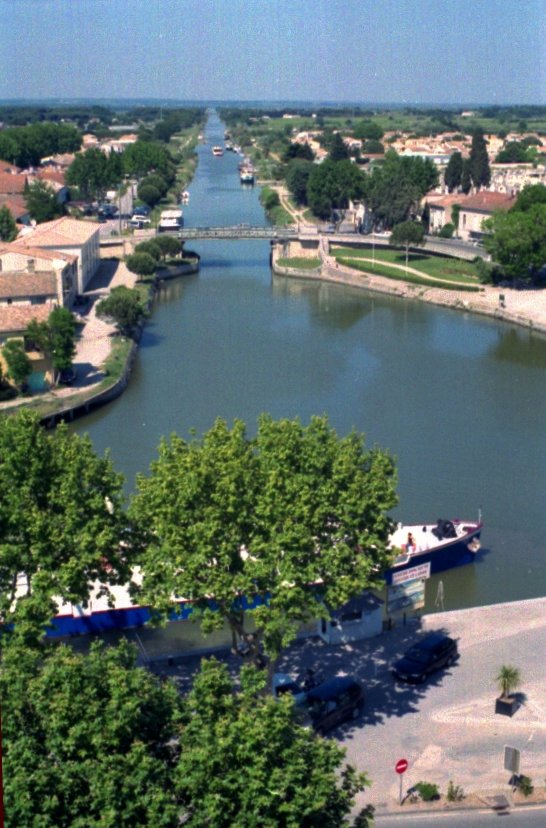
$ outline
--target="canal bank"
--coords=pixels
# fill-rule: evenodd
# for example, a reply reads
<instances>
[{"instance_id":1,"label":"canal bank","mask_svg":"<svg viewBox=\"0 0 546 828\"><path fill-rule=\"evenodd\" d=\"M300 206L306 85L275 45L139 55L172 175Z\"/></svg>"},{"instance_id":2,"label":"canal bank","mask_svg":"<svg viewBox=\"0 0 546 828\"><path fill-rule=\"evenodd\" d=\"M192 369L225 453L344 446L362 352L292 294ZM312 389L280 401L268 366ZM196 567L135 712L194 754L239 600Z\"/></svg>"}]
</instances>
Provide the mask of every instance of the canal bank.
<instances>
[{"instance_id":1,"label":"canal bank","mask_svg":"<svg viewBox=\"0 0 546 828\"><path fill-rule=\"evenodd\" d=\"M546 294L544 289L527 289L519 290L508 287L484 285L476 292L413 284L404 281L403 276L398 280L356 270L338 262L327 251L327 245L320 243L314 249L315 255L318 249L322 262L321 267L311 270L283 267L278 264L278 260L287 254L282 245L274 245L272 249L272 270L279 275L329 282L409 300L416 300L464 312L492 317L499 321L517 325L541 333L546 333ZM298 243L290 242L290 246L299 248L294 255L305 255L309 251Z\"/></svg>"}]
</instances>

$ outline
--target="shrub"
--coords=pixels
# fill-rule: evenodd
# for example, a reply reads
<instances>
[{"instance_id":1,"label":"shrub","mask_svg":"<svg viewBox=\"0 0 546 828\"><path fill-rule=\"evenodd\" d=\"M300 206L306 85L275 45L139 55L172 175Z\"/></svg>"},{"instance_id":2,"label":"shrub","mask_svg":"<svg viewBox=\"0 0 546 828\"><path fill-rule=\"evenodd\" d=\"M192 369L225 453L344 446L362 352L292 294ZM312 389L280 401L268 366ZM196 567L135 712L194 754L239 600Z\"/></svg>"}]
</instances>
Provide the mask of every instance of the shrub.
<instances>
[{"instance_id":1,"label":"shrub","mask_svg":"<svg viewBox=\"0 0 546 828\"><path fill-rule=\"evenodd\" d=\"M456 785L450 780L448 786L446 797L449 802L455 802L463 800L465 795L463 790L460 786Z\"/></svg>"},{"instance_id":2,"label":"shrub","mask_svg":"<svg viewBox=\"0 0 546 828\"><path fill-rule=\"evenodd\" d=\"M455 226L451 223L446 223L441 229L439 233L439 237L444 238L452 238L455 231Z\"/></svg>"},{"instance_id":3,"label":"shrub","mask_svg":"<svg viewBox=\"0 0 546 828\"><path fill-rule=\"evenodd\" d=\"M418 793L423 801L427 802L437 800L440 798L439 787L435 784L421 781L416 784L414 788Z\"/></svg>"},{"instance_id":4,"label":"shrub","mask_svg":"<svg viewBox=\"0 0 546 828\"><path fill-rule=\"evenodd\" d=\"M533 793L534 789L531 778L524 775L520 775L518 782L518 787L522 794L526 797L530 796Z\"/></svg>"}]
</instances>

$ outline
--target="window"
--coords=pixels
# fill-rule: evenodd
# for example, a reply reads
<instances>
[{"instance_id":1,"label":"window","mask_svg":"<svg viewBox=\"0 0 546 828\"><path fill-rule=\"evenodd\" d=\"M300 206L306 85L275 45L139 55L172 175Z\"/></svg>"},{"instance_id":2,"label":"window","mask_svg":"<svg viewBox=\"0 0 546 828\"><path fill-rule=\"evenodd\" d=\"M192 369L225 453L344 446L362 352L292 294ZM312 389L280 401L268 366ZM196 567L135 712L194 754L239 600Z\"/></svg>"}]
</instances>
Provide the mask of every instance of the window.
<instances>
[{"instance_id":1,"label":"window","mask_svg":"<svg viewBox=\"0 0 546 828\"><path fill-rule=\"evenodd\" d=\"M27 270L33 272L31 271L35 271L35 259L28 259L27 262Z\"/></svg>"}]
</instances>

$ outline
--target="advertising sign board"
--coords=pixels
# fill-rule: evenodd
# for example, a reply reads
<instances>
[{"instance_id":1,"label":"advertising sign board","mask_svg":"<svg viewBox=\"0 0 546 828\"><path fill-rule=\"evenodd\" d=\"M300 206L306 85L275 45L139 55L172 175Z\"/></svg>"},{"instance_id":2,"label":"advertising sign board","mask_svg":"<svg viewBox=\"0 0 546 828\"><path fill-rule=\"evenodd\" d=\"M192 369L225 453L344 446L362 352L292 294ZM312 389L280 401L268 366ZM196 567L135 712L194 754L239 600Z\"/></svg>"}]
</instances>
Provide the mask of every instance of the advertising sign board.
<instances>
[{"instance_id":1,"label":"advertising sign board","mask_svg":"<svg viewBox=\"0 0 546 828\"><path fill-rule=\"evenodd\" d=\"M395 585L389 585L387 589L387 614L391 614L404 611L423 608L425 604L425 579L418 579Z\"/></svg>"},{"instance_id":2,"label":"advertising sign board","mask_svg":"<svg viewBox=\"0 0 546 828\"><path fill-rule=\"evenodd\" d=\"M429 579L431 566L430 561L429 562L421 564L399 572L394 572L392 575L392 584L397 585L409 581L420 579Z\"/></svg>"}]
</instances>

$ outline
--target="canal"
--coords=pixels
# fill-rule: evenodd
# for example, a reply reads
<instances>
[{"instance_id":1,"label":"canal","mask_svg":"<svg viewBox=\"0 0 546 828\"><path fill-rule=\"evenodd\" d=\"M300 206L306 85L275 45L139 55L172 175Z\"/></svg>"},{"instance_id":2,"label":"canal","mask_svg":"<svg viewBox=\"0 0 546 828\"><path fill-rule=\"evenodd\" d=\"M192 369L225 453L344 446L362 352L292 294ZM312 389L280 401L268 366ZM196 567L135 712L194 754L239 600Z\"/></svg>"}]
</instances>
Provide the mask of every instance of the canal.
<instances>
[{"instance_id":1,"label":"canal","mask_svg":"<svg viewBox=\"0 0 546 828\"><path fill-rule=\"evenodd\" d=\"M190 244L202 257L200 274L168 283L161 291L143 336L129 388L117 401L76 423L76 430L89 433L98 452L110 449L115 466L126 475L130 492L137 472L147 472L162 435L208 430L216 417L244 419L252 433L259 413L266 410L276 417L299 417L306 423L312 414L326 414L341 435L353 428L366 433L367 443L388 448L398 461L400 503L394 517L407 522L430 522L439 517L474 519L482 506L485 525L481 552L475 564L443 574L445 609L540 596L546 593L545 536L546 467L546 341L526 330L454 311L338 286L271 277L268 241L209 241ZM213 158L210 146L222 142L223 126L214 114L208 121L205 144L199 146L199 165L184 212L186 225L266 224L256 188L240 186L235 153ZM427 610L435 609L437 577L427 583Z\"/></svg>"}]
</instances>

